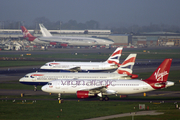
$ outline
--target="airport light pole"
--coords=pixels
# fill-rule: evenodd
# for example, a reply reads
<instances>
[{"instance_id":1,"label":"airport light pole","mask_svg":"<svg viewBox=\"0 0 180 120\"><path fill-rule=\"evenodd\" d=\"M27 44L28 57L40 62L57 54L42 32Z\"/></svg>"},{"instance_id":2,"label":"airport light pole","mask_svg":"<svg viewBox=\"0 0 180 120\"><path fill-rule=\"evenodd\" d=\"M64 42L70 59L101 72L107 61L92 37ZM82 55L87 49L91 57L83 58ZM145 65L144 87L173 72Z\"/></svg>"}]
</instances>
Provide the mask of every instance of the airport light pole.
<instances>
[{"instance_id":1,"label":"airport light pole","mask_svg":"<svg viewBox=\"0 0 180 120\"><path fill-rule=\"evenodd\" d=\"M4 29L4 21L0 21L1 25L0 23L0 28L1 30L1 26L2 24L2 29Z\"/></svg>"},{"instance_id":2,"label":"airport light pole","mask_svg":"<svg viewBox=\"0 0 180 120\"><path fill-rule=\"evenodd\" d=\"M24 21L21 21L22 26L24 26Z\"/></svg>"},{"instance_id":3,"label":"airport light pole","mask_svg":"<svg viewBox=\"0 0 180 120\"><path fill-rule=\"evenodd\" d=\"M60 23L59 34L61 30L61 22L60 20Z\"/></svg>"}]
</instances>

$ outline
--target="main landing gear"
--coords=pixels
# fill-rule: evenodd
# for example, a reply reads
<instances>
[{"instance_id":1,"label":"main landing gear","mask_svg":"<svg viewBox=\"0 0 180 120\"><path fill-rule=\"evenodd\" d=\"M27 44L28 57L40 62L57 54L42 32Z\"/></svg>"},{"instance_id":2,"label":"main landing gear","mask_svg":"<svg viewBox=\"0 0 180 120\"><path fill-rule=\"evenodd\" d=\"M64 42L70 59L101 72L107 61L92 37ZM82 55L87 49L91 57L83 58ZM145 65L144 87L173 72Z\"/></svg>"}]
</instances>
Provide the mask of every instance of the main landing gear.
<instances>
[{"instance_id":1,"label":"main landing gear","mask_svg":"<svg viewBox=\"0 0 180 120\"><path fill-rule=\"evenodd\" d=\"M34 91L37 91L37 87L38 86L34 85Z\"/></svg>"},{"instance_id":2,"label":"main landing gear","mask_svg":"<svg viewBox=\"0 0 180 120\"><path fill-rule=\"evenodd\" d=\"M61 95L62 94L58 93L58 100L61 100Z\"/></svg>"},{"instance_id":3,"label":"main landing gear","mask_svg":"<svg viewBox=\"0 0 180 120\"><path fill-rule=\"evenodd\" d=\"M104 98L102 97L99 98L100 101L104 101L102 100L108 101L109 99L109 97L105 96Z\"/></svg>"}]
</instances>

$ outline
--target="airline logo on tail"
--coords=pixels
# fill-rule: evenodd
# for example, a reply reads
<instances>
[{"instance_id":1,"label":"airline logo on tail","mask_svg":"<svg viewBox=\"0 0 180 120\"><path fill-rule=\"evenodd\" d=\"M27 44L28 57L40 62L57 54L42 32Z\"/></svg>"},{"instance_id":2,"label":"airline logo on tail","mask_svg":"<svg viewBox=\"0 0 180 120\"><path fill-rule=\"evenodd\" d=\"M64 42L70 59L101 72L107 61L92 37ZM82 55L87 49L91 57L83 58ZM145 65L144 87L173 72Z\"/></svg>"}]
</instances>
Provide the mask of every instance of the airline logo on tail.
<instances>
[{"instance_id":1,"label":"airline logo on tail","mask_svg":"<svg viewBox=\"0 0 180 120\"><path fill-rule=\"evenodd\" d=\"M126 59L120 66L117 70L117 73L121 74L125 74L130 75L132 74L132 69L135 63L135 61L137 54L130 54Z\"/></svg>"},{"instance_id":2,"label":"airline logo on tail","mask_svg":"<svg viewBox=\"0 0 180 120\"><path fill-rule=\"evenodd\" d=\"M108 59L107 62L109 63L113 63L119 65L119 59L121 55L123 47L122 49L122 47L118 47L114 52Z\"/></svg>"},{"instance_id":3,"label":"airline logo on tail","mask_svg":"<svg viewBox=\"0 0 180 120\"><path fill-rule=\"evenodd\" d=\"M24 38L28 38L29 41L35 41L33 40L37 37L32 36L27 29L23 26L21 26L22 32L23 32L23 36Z\"/></svg>"},{"instance_id":4,"label":"airline logo on tail","mask_svg":"<svg viewBox=\"0 0 180 120\"><path fill-rule=\"evenodd\" d=\"M23 37L28 37L29 33L26 29L23 33Z\"/></svg>"},{"instance_id":5,"label":"airline logo on tail","mask_svg":"<svg viewBox=\"0 0 180 120\"><path fill-rule=\"evenodd\" d=\"M156 71L154 75L158 82L159 81L163 81L163 77L169 74L167 71L165 71L161 73L158 72L162 69L160 67L157 72Z\"/></svg>"},{"instance_id":6,"label":"airline logo on tail","mask_svg":"<svg viewBox=\"0 0 180 120\"><path fill-rule=\"evenodd\" d=\"M149 84L152 88L156 89L160 89L166 87L166 83L168 78L170 68L172 60L173 59L165 59L160 65L154 72L150 77L144 80L143 81Z\"/></svg>"}]
</instances>

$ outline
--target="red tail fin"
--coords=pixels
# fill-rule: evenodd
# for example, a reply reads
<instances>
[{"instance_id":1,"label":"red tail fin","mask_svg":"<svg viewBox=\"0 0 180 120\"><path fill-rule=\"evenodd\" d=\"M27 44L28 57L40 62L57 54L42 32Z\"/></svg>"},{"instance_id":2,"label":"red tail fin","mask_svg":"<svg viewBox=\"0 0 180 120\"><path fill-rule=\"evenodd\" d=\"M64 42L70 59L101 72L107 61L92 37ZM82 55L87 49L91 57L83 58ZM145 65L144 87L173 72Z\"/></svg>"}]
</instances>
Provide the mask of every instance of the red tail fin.
<instances>
[{"instance_id":1,"label":"red tail fin","mask_svg":"<svg viewBox=\"0 0 180 120\"><path fill-rule=\"evenodd\" d=\"M23 36L24 38L28 38L29 41L33 41L36 37L35 37L29 33L27 29L23 26L21 26L22 32L23 32Z\"/></svg>"},{"instance_id":2,"label":"red tail fin","mask_svg":"<svg viewBox=\"0 0 180 120\"><path fill-rule=\"evenodd\" d=\"M149 80L156 81L166 82L168 78L170 68L172 60L173 59L165 59L161 64L154 72L148 79L145 80Z\"/></svg>"}]
</instances>

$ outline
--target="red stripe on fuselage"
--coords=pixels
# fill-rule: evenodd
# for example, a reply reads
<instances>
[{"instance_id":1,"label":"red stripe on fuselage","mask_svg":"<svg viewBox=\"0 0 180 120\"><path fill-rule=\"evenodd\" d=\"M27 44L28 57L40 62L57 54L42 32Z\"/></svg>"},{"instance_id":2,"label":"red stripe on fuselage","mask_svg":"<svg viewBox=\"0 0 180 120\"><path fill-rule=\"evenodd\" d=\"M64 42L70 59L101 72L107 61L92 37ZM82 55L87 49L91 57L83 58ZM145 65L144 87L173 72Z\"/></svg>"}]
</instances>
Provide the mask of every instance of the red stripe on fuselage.
<instances>
[{"instance_id":1,"label":"red stripe on fuselage","mask_svg":"<svg viewBox=\"0 0 180 120\"><path fill-rule=\"evenodd\" d=\"M33 74L30 76L44 76L44 74Z\"/></svg>"}]
</instances>

